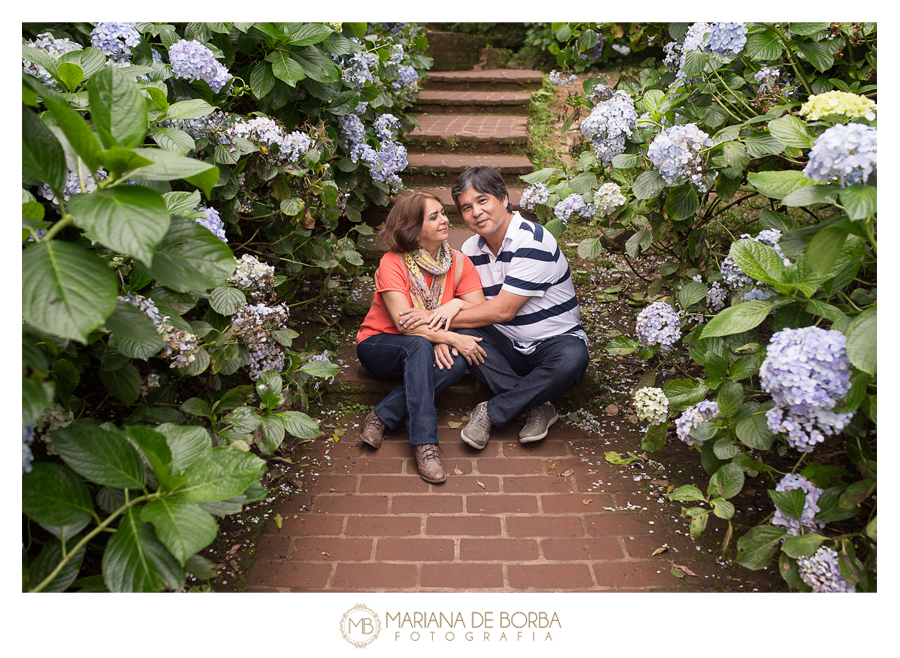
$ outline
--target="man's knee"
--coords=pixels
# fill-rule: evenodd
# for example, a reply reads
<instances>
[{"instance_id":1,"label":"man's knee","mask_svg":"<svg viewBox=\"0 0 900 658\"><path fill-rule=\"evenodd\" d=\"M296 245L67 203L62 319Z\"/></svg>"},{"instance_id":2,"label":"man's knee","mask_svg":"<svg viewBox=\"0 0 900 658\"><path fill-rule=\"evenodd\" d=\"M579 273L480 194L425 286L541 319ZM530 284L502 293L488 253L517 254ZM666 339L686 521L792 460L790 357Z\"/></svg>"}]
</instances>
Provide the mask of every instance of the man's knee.
<instances>
[{"instance_id":1,"label":"man's knee","mask_svg":"<svg viewBox=\"0 0 900 658\"><path fill-rule=\"evenodd\" d=\"M580 340L568 340L559 344L553 352L553 359L555 366L565 372L575 376L578 380L583 375L589 362L589 354L586 345Z\"/></svg>"}]
</instances>

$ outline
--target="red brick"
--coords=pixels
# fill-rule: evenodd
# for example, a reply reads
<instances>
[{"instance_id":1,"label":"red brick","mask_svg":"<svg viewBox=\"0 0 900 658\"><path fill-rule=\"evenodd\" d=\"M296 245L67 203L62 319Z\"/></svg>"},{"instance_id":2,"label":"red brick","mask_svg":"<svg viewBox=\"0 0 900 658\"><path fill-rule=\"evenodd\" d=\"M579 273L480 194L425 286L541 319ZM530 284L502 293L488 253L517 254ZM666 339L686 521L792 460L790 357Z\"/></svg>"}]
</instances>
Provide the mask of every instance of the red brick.
<instances>
[{"instance_id":1,"label":"red brick","mask_svg":"<svg viewBox=\"0 0 900 658\"><path fill-rule=\"evenodd\" d=\"M440 485L436 485L434 490L443 493L473 493L496 492L500 490L499 478L495 476L473 475L475 476L462 476L448 475L447 481Z\"/></svg>"},{"instance_id":2,"label":"red brick","mask_svg":"<svg viewBox=\"0 0 900 658\"><path fill-rule=\"evenodd\" d=\"M286 561L260 561L247 574L245 582L248 587L257 586L288 588L295 590L322 589L326 587L331 569L331 564L309 563Z\"/></svg>"},{"instance_id":3,"label":"red brick","mask_svg":"<svg viewBox=\"0 0 900 658\"><path fill-rule=\"evenodd\" d=\"M585 493L575 493L571 495L560 495L550 494L541 496L541 505L544 513L578 513L582 514L594 512L603 513L602 507L612 507L612 501L611 496L605 494ZM586 500L591 502L585 503Z\"/></svg>"},{"instance_id":4,"label":"red brick","mask_svg":"<svg viewBox=\"0 0 900 658\"><path fill-rule=\"evenodd\" d=\"M334 464L336 472L343 474L393 474L402 472L403 460L398 458L391 459L385 458L376 458L372 459L360 458L348 459Z\"/></svg>"},{"instance_id":5,"label":"red brick","mask_svg":"<svg viewBox=\"0 0 900 658\"><path fill-rule=\"evenodd\" d=\"M543 516L524 517L514 516L507 517L506 522L507 534L511 536L528 537L544 537L583 536L582 527L580 518L576 516Z\"/></svg>"},{"instance_id":6,"label":"red brick","mask_svg":"<svg viewBox=\"0 0 900 658\"><path fill-rule=\"evenodd\" d=\"M687 536L668 532L664 534L652 534L628 536L623 537L628 557L661 560L668 558L677 561L683 558L679 557L702 553L695 550L696 543ZM657 557L652 556L652 552L662 547L664 543L669 550Z\"/></svg>"},{"instance_id":7,"label":"red brick","mask_svg":"<svg viewBox=\"0 0 900 658\"><path fill-rule=\"evenodd\" d=\"M512 539L502 538L480 539L471 539L461 538L459 552L461 560L472 561L486 561L501 560L509 563L513 562L535 560L539 558L537 541L530 539Z\"/></svg>"},{"instance_id":8,"label":"red brick","mask_svg":"<svg viewBox=\"0 0 900 658\"><path fill-rule=\"evenodd\" d=\"M332 516L309 514L298 515L299 518L285 517L282 523L281 534L288 535L336 535L341 534L343 523L343 517L339 516Z\"/></svg>"},{"instance_id":9,"label":"red brick","mask_svg":"<svg viewBox=\"0 0 900 658\"><path fill-rule=\"evenodd\" d=\"M454 540L450 539L396 538L384 538L377 541L376 560L381 561L403 561L412 562L435 561L454 561Z\"/></svg>"},{"instance_id":10,"label":"red brick","mask_svg":"<svg viewBox=\"0 0 900 658\"><path fill-rule=\"evenodd\" d=\"M376 589L381 590L394 590L415 588L417 581L417 566L413 564L337 563L332 583L332 589L338 589L350 591L356 591Z\"/></svg>"},{"instance_id":11,"label":"red brick","mask_svg":"<svg viewBox=\"0 0 900 658\"><path fill-rule=\"evenodd\" d=\"M389 505L388 497L379 495L339 494L320 494L314 502L314 508L317 513L332 514L387 514Z\"/></svg>"},{"instance_id":12,"label":"red brick","mask_svg":"<svg viewBox=\"0 0 900 658\"><path fill-rule=\"evenodd\" d=\"M426 564L421 567L420 583L421 587L450 588L458 590L471 589L479 589L503 587L502 564Z\"/></svg>"},{"instance_id":13,"label":"red brick","mask_svg":"<svg viewBox=\"0 0 900 658\"><path fill-rule=\"evenodd\" d=\"M589 588L593 586L593 580L589 566L585 564L567 564L553 565L539 564L511 565L506 568L510 587L517 589L533 589L545 591L553 591L563 589Z\"/></svg>"},{"instance_id":14,"label":"red brick","mask_svg":"<svg viewBox=\"0 0 900 658\"><path fill-rule=\"evenodd\" d=\"M388 441L386 440L375 454L380 458L409 458L413 453L413 447L406 441Z\"/></svg>"},{"instance_id":15,"label":"red brick","mask_svg":"<svg viewBox=\"0 0 900 658\"><path fill-rule=\"evenodd\" d=\"M625 536L647 534L652 530L660 530L658 522L655 526L647 522L653 519L643 515L610 513L608 514L590 515L584 517L586 533L589 536L599 537L606 536ZM663 536L662 532L658 532L659 536Z\"/></svg>"},{"instance_id":16,"label":"red brick","mask_svg":"<svg viewBox=\"0 0 900 658\"><path fill-rule=\"evenodd\" d=\"M473 469L472 459L449 459L443 456L441 459L443 469L450 479L459 475L467 475L472 473ZM415 459L411 459L405 462L405 472L418 477L418 471ZM454 471L458 469L461 473L458 474Z\"/></svg>"},{"instance_id":17,"label":"red brick","mask_svg":"<svg viewBox=\"0 0 900 658\"><path fill-rule=\"evenodd\" d=\"M599 492L613 492L627 490L633 490L637 483L633 481L632 476L625 476L617 474L611 475L600 473L586 474L580 473L573 478L577 481L579 490L590 493Z\"/></svg>"},{"instance_id":18,"label":"red brick","mask_svg":"<svg viewBox=\"0 0 900 658\"><path fill-rule=\"evenodd\" d=\"M565 478L557 476L539 475L533 476L507 476L502 478L503 492L508 493L562 493L575 490L575 485L574 478Z\"/></svg>"},{"instance_id":19,"label":"red brick","mask_svg":"<svg viewBox=\"0 0 900 658\"><path fill-rule=\"evenodd\" d=\"M500 517L472 516L427 516L426 521L426 535L432 536L439 535L451 535L455 536L468 535L476 535L483 536L500 534L501 526Z\"/></svg>"},{"instance_id":20,"label":"red brick","mask_svg":"<svg viewBox=\"0 0 900 658\"><path fill-rule=\"evenodd\" d=\"M403 492L428 492L428 484L416 475L367 475L361 477L360 487L359 489L360 493Z\"/></svg>"},{"instance_id":21,"label":"red brick","mask_svg":"<svg viewBox=\"0 0 900 658\"><path fill-rule=\"evenodd\" d=\"M668 563L655 561L638 561L636 562L617 562L604 564L598 563L592 565L593 570L597 583L600 587L661 587L680 588L678 578L670 573L670 567Z\"/></svg>"},{"instance_id":22,"label":"red brick","mask_svg":"<svg viewBox=\"0 0 900 658\"><path fill-rule=\"evenodd\" d=\"M357 477L348 475L337 475L321 474L313 479L307 486L309 490L320 491L329 491L333 489L336 492L352 492L356 491L357 481Z\"/></svg>"},{"instance_id":23,"label":"red brick","mask_svg":"<svg viewBox=\"0 0 900 658\"><path fill-rule=\"evenodd\" d=\"M374 516L370 517L362 516L352 516L348 517L345 534L355 536L370 536L375 537L392 536L419 535L421 528L421 517L396 517L390 516L384 517Z\"/></svg>"},{"instance_id":24,"label":"red brick","mask_svg":"<svg viewBox=\"0 0 900 658\"><path fill-rule=\"evenodd\" d=\"M542 440L525 444L517 443L507 443L503 444L503 457L519 457L523 456L538 457L565 457L570 455L567 442L550 440L549 437Z\"/></svg>"},{"instance_id":25,"label":"red brick","mask_svg":"<svg viewBox=\"0 0 900 658\"><path fill-rule=\"evenodd\" d=\"M538 513L537 497L530 495L506 495L494 494L492 495L470 495L466 497L466 511L471 514L484 513L491 514L507 512L512 513Z\"/></svg>"},{"instance_id":26,"label":"red brick","mask_svg":"<svg viewBox=\"0 0 900 658\"><path fill-rule=\"evenodd\" d=\"M393 496L391 502L391 514L426 513L457 513L463 511L463 500L462 496L429 494L418 496Z\"/></svg>"},{"instance_id":27,"label":"red brick","mask_svg":"<svg viewBox=\"0 0 900 658\"><path fill-rule=\"evenodd\" d=\"M555 561L619 560L624 558L623 552L616 538L552 538L541 540L541 549L545 559Z\"/></svg>"},{"instance_id":28,"label":"red brick","mask_svg":"<svg viewBox=\"0 0 900 658\"><path fill-rule=\"evenodd\" d=\"M371 559L373 550L373 543L371 539L338 538L331 537L325 538L319 537L311 538L295 538L291 545L291 550L294 560L313 561L362 561Z\"/></svg>"},{"instance_id":29,"label":"red brick","mask_svg":"<svg viewBox=\"0 0 900 658\"><path fill-rule=\"evenodd\" d=\"M255 560L259 560L264 559L268 560L283 559L288 556L291 538L288 536L279 536L268 534L264 534L259 537L253 556Z\"/></svg>"},{"instance_id":30,"label":"red brick","mask_svg":"<svg viewBox=\"0 0 900 658\"><path fill-rule=\"evenodd\" d=\"M476 463L479 473L503 475L534 474L539 474L543 472L543 464L541 460L537 458L526 457L514 458L505 457L496 459L478 459Z\"/></svg>"},{"instance_id":31,"label":"red brick","mask_svg":"<svg viewBox=\"0 0 900 658\"><path fill-rule=\"evenodd\" d=\"M440 428L438 434L439 438L440 454L442 458L472 458L495 457L499 455L500 451L500 447L498 443L491 441L481 451L471 447L462 441L460 435L460 429L446 429Z\"/></svg>"}]
</instances>

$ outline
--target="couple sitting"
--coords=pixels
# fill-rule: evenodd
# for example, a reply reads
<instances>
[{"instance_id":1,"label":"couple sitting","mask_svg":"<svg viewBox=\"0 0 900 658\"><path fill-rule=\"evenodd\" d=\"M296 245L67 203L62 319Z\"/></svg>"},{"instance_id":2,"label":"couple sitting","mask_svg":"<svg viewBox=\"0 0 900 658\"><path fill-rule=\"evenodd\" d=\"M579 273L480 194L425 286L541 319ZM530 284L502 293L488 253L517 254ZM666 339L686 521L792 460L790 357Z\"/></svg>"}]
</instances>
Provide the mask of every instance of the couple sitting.
<instances>
[{"instance_id":1,"label":"couple sitting","mask_svg":"<svg viewBox=\"0 0 900 658\"><path fill-rule=\"evenodd\" d=\"M587 337L580 323L580 312L568 264L551 233L513 212L504 181L496 169L475 166L463 172L450 191L467 227L476 234L463 243L461 254L448 246L449 222L438 197L422 192L401 198L390 213L380 234L391 250L382 259L375 275L376 296L357 336L357 356L368 373L378 379L403 378L403 383L388 394L365 419L360 438L374 448L380 447L386 428L395 429L405 420L421 478L427 482L440 483L447 479L437 452L437 416L434 398L462 377L467 368L495 394L491 400L477 404L460 436L470 446L483 450L494 426L502 428L526 411L527 421L519 436L522 443L541 440L559 417L551 401L578 383L588 364Z\"/></svg>"}]
</instances>

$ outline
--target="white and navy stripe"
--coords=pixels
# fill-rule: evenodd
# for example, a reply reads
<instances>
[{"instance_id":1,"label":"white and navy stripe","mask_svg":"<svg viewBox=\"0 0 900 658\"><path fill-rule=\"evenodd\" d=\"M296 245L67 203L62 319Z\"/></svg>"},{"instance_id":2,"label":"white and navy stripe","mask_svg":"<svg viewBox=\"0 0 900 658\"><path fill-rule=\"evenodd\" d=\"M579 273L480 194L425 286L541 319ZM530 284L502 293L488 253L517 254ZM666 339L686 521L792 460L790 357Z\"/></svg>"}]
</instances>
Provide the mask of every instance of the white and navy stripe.
<instances>
[{"instance_id":1,"label":"white and navy stripe","mask_svg":"<svg viewBox=\"0 0 900 658\"><path fill-rule=\"evenodd\" d=\"M580 323L580 311L567 261L553 236L541 226L523 218L515 212L504 237L500 251L495 258L482 236L472 236L462 245L462 250L472 261L480 278L486 299L494 298L503 290L530 298L512 320L494 326L512 340L517 350L527 354L533 351L538 342L557 336L567 334L579 337L587 344L587 337Z\"/></svg>"}]
</instances>

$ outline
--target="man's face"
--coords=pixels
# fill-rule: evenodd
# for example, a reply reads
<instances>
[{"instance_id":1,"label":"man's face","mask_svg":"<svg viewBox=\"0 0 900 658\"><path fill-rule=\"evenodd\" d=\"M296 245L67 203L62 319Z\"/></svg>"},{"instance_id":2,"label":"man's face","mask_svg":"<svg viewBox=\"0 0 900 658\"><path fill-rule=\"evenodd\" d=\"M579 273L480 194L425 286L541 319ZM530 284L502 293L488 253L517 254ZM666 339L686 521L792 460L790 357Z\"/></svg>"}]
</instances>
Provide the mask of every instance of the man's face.
<instances>
[{"instance_id":1,"label":"man's face","mask_svg":"<svg viewBox=\"0 0 900 658\"><path fill-rule=\"evenodd\" d=\"M490 242L499 242L503 239L510 215L506 208L508 201L508 197L498 198L492 195L481 192L470 186L466 191L459 195L458 201L463 220L469 230L485 238Z\"/></svg>"}]
</instances>

